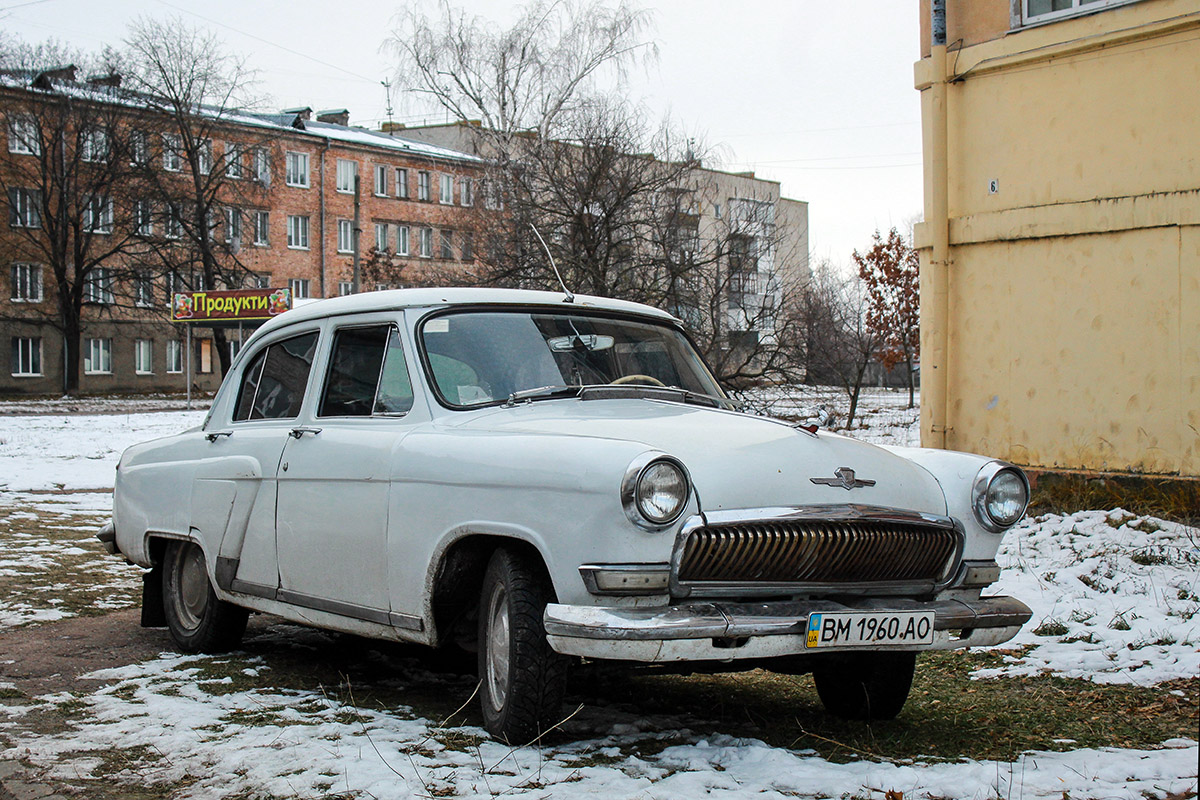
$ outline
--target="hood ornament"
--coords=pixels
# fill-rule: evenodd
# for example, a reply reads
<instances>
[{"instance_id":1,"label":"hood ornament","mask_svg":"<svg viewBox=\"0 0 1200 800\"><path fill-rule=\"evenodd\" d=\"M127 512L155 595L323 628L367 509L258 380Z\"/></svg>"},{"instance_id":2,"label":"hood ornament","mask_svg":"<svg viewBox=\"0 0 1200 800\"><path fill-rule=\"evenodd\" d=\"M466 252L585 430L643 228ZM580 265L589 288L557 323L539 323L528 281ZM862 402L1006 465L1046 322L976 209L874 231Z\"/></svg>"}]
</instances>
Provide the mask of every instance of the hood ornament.
<instances>
[{"instance_id":1,"label":"hood ornament","mask_svg":"<svg viewBox=\"0 0 1200 800\"><path fill-rule=\"evenodd\" d=\"M836 478L810 478L810 481L814 484L845 488L848 491L852 489L873 486L876 484L876 480L862 479L856 479L855 471L848 467L840 467L835 472Z\"/></svg>"}]
</instances>

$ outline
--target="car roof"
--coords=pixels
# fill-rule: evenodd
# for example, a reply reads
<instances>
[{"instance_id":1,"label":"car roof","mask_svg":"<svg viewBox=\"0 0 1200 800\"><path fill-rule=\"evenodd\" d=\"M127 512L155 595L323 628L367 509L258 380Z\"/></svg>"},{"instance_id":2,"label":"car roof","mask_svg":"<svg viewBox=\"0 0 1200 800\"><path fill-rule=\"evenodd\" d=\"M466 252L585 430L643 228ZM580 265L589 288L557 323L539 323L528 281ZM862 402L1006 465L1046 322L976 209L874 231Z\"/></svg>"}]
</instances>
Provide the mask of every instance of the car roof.
<instances>
[{"instance_id":1,"label":"car roof","mask_svg":"<svg viewBox=\"0 0 1200 800\"><path fill-rule=\"evenodd\" d=\"M651 317L666 321L678 321L675 317L659 309L639 303L587 295L575 295L569 303L563 293L512 289L454 287L450 288L422 288L374 291L307 302L270 320L256 332L256 338L282 327L306 321L341 315L415 308L429 308L489 305L544 306L563 311L584 308L619 312Z\"/></svg>"}]
</instances>

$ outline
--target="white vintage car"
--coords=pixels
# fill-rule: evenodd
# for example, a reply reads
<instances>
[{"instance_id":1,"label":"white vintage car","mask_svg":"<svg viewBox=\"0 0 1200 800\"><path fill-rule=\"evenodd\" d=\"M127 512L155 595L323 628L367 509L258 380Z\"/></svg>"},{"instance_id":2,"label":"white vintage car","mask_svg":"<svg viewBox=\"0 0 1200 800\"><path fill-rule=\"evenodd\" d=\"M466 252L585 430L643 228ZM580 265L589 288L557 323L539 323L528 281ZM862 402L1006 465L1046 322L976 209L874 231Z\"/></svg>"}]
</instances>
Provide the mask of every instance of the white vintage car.
<instances>
[{"instance_id":1,"label":"white vintage car","mask_svg":"<svg viewBox=\"0 0 1200 800\"><path fill-rule=\"evenodd\" d=\"M893 718L907 699L917 651L1003 643L1029 618L1029 608L1011 597L980 597L999 574L994 558L1003 532L1023 516L1030 491L1024 473L1009 464L964 453L875 447L822 430L740 412L725 396L675 318L651 307L600 298L508 290L425 289L378 292L325 300L286 313L262 326L243 348L201 427L126 450L117 469L113 522L99 533L108 548L147 568L142 624L165 625L184 651L216 651L237 646L250 610L358 635L477 650L484 722L491 733L514 742L530 740L556 721L572 659L763 667L789 673L813 672L819 696L830 713L855 718Z\"/></svg>"}]
</instances>

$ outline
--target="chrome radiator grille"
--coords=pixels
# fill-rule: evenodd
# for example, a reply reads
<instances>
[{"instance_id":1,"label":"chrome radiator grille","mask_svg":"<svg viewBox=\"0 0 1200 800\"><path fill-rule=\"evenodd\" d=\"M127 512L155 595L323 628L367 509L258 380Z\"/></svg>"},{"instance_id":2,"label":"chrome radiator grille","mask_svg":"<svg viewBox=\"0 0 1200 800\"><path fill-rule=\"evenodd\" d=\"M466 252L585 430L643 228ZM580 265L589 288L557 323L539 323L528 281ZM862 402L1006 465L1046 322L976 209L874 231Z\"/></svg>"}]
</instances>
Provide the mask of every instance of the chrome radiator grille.
<instances>
[{"instance_id":1,"label":"chrome radiator grille","mask_svg":"<svg viewBox=\"0 0 1200 800\"><path fill-rule=\"evenodd\" d=\"M837 584L936 582L943 577L949 560L956 554L958 537L954 530L927 524L886 520L784 520L715 525L695 529L687 538L679 568L679 581L688 582L800 583Z\"/></svg>"}]
</instances>

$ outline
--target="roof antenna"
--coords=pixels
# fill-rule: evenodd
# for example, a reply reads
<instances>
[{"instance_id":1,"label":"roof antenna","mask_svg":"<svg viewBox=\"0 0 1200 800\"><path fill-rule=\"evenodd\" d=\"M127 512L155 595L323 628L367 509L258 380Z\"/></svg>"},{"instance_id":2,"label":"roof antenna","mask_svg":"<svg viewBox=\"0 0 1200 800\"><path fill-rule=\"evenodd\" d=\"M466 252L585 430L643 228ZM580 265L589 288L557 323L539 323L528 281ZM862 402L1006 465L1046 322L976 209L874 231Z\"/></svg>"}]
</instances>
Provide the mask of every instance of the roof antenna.
<instances>
[{"instance_id":1,"label":"roof antenna","mask_svg":"<svg viewBox=\"0 0 1200 800\"><path fill-rule=\"evenodd\" d=\"M531 221L529 224L531 228L547 253L550 263L555 274L565 295L565 302L569 303L573 303L574 299L573 293L568 289L559 272L549 248L538 230Z\"/></svg>"},{"instance_id":2,"label":"roof antenna","mask_svg":"<svg viewBox=\"0 0 1200 800\"><path fill-rule=\"evenodd\" d=\"M393 115L393 109L391 95L391 81L386 79L379 82L385 87L386 107L386 112L390 129L394 124Z\"/></svg>"}]
</instances>

